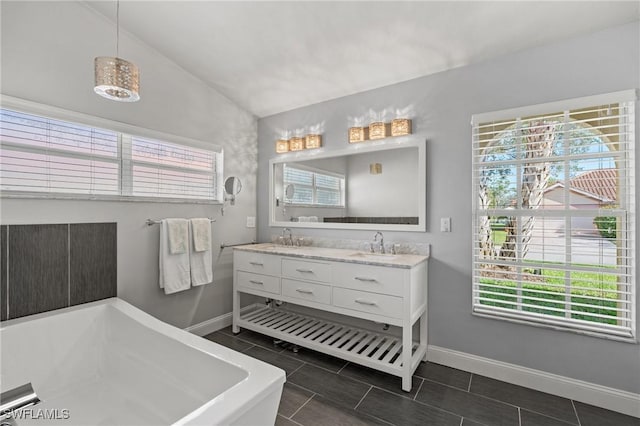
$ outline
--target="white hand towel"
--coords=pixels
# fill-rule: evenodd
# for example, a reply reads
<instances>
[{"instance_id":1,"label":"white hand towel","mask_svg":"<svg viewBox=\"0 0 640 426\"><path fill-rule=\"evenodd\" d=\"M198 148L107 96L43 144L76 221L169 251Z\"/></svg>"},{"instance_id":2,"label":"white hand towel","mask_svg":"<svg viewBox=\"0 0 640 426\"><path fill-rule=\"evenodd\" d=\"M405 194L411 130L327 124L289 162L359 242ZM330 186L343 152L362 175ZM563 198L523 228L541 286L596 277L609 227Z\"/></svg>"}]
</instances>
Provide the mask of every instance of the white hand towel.
<instances>
[{"instance_id":1,"label":"white hand towel","mask_svg":"<svg viewBox=\"0 0 640 426\"><path fill-rule=\"evenodd\" d=\"M190 288L190 273L189 254L188 250L180 254L171 254L169 247L170 233L168 220L162 220L160 226L159 263L159 286L164 289L165 294L170 294L181 291L186 290Z\"/></svg>"},{"instance_id":2,"label":"white hand towel","mask_svg":"<svg viewBox=\"0 0 640 426\"><path fill-rule=\"evenodd\" d=\"M199 252L206 251L211 249L210 239L211 231L211 223L210 219L206 218L196 218L191 220L191 225L195 252Z\"/></svg>"},{"instance_id":3,"label":"white hand towel","mask_svg":"<svg viewBox=\"0 0 640 426\"><path fill-rule=\"evenodd\" d=\"M209 249L202 251L198 251L194 248L197 246L196 226L195 221L199 219L193 219L189 222L191 226L190 233L192 237L191 251L189 259L190 263L191 286L198 286L210 283L213 281L213 266L212 251ZM206 219L210 236L210 228L211 228L209 219ZM209 246L210 248L210 239L209 241Z\"/></svg>"},{"instance_id":4,"label":"white hand towel","mask_svg":"<svg viewBox=\"0 0 640 426\"><path fill-rule=\"evenodd\" d=\"M171 254L179 254L186 253L188 249L188 221L185 219L164 219L168 224L169 246Z\"/></svg>"}]
</instances>

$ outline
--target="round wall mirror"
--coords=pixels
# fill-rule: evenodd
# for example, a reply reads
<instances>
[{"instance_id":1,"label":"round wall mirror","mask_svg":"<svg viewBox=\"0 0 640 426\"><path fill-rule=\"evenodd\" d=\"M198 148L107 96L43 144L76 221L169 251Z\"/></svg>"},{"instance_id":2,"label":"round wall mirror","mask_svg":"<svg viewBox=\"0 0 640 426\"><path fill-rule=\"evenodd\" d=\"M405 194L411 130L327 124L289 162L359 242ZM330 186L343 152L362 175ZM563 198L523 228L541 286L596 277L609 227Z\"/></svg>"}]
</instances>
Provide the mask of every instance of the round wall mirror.
<instances>
[{"instance_id":1,"label":"round wall mirror","mask_svg":"<svg viewBox=\"0 0 640 426\"><path fill-rule=\"evenodd\" d=\"M295 188L293 184L288 184L285 189L285 198L288 200L292 200L295 192Z\"/></svg>"},{"instance_id":2,"label":"round wall mirror","mask_svg":"<svg viewBox=\"0 0 640 426\"><path fill-rule=\"evenodd\" d=\"M242 186L240 179L236 177L232 176L233 177L228 177L225 181L224 186L226 194L234 196L241 192Z\"/></svg>"}]
</instances>

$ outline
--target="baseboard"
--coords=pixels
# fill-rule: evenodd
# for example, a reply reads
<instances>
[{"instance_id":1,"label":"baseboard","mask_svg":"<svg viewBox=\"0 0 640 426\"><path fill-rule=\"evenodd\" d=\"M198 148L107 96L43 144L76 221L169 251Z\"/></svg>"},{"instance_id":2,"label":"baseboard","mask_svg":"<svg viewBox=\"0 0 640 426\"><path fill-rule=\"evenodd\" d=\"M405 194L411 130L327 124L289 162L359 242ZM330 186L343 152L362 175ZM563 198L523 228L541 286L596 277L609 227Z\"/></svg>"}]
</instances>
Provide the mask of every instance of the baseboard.
<instances>
[{"instance_id":1,"label":"baseboard","mask_svg":"<svg viewBox=\"0 0 640 426\"><path fill-rule=\"evenodd\" d=\"M640 417L639 394L620 390L542 371L516 365L436 346L428 345L427 357L429 361L514 384L578 401L636 417Z\"/></svg>"},{"instance_id":2,"label":"baseboard","mask_svg":"<svg viewBox=\"0 0 640 426\"><path fill-rule=\"evenodd\" d=\"M199 336L204 336L214 332L231 325L232 321L233 314L234 313L231 312L215 317L197 324L195 324L184 329L186 331ZM241 313L242 312L249 310L255 309L255 304L251 304L241 309Z\"/></svg>"}]
</instances>

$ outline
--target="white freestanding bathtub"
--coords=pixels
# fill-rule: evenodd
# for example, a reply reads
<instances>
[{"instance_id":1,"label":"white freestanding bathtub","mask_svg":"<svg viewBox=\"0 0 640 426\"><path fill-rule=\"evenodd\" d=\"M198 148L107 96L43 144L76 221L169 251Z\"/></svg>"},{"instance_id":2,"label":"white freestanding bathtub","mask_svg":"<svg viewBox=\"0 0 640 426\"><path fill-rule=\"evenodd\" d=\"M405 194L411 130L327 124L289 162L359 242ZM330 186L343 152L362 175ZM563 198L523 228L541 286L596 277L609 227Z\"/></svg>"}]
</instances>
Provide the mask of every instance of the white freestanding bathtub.
<instances>
[{"instance_id":1,"label":"white freestanding bathtub","mask_svg":"<svg viewBox=\"0 0 640 426\"><path fill-rule=\"evenodd\" d=\"M165 425L172 424L227 425L231 424L258 425L274 424L285 376L282 370L164 323L117 298L105 300L4 322L0 328L0 383L2 392L30 382L42 402L32 407L31 418L18 418L17 424L47 424L44 416L59 418L47 420L53 424L76 425Z\"/></svg>"}]
</instances>

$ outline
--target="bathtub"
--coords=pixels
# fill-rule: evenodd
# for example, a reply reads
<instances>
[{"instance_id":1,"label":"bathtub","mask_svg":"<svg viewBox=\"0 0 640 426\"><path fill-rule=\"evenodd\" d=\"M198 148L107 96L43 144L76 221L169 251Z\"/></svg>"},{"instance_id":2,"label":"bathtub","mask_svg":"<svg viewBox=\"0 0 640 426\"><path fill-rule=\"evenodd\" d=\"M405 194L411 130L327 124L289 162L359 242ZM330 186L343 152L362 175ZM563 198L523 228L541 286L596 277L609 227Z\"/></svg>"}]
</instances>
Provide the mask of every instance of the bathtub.
<instances>
[{"instance_id":1,"label":"bathtub","mask_svg":"<svg viewBox=\"0 0 640 426\"><path fill-rule=\"evenodd\" d=\"M23 417L16 417L18 425L34 424L87 425L165 425L170 424L227 425L231 424L258 425L274 424L285 376L282 370L162 322L118 298L96 302L4 322L0 328L0 383L2 392L30 382L43 402L23 411Z\"/></svg>"}]
</instances>

